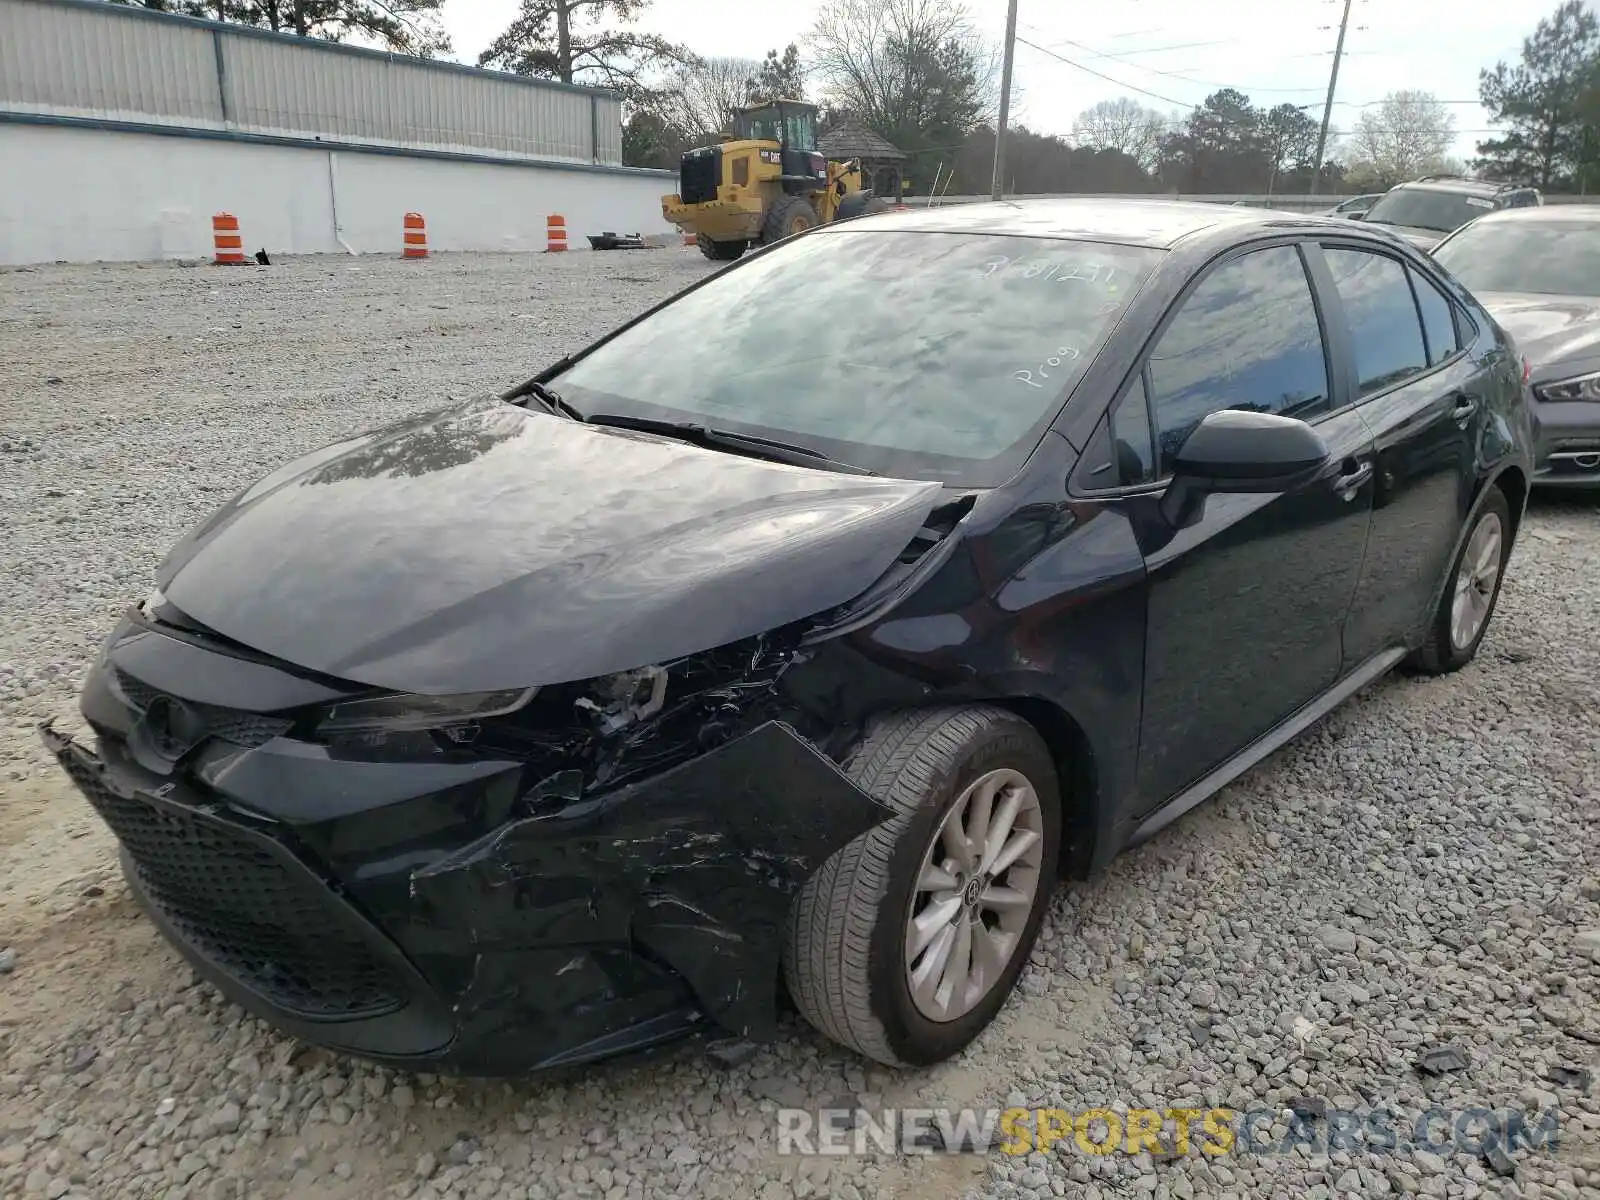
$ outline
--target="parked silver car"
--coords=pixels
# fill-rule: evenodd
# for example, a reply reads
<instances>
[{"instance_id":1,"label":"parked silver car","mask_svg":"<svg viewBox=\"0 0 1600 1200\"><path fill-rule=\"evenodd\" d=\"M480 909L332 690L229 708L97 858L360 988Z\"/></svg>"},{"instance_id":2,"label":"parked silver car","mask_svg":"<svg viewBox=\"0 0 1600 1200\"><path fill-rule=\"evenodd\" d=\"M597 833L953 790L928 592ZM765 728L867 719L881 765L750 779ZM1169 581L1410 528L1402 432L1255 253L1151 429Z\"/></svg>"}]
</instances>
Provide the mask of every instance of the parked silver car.
<instances>
[{"instance_id":1,"label":"parked silver car","mask_svg":"<svg viewBox=\"0 0 1600 1200\"><path fill-rule=\"evenodd\" d=\"M1326 210L1324 215L1352 218L1363 217L1384 194L1380 192L1353 196Z\"/></svg>"},{"instance_id":2,"label":"parked silver car","mask_svg":"<svg viewBox=\"0 0 1600 1200\"><path fill-rule=\"evenodd\" d=\"M1455 231L1434 249L1433 258L1465 285L1512 337L1529 362L1537 423L1535 486L1600 486L1600 205L1563 205L1489 212Z\"/></svg>"}]
</instances>

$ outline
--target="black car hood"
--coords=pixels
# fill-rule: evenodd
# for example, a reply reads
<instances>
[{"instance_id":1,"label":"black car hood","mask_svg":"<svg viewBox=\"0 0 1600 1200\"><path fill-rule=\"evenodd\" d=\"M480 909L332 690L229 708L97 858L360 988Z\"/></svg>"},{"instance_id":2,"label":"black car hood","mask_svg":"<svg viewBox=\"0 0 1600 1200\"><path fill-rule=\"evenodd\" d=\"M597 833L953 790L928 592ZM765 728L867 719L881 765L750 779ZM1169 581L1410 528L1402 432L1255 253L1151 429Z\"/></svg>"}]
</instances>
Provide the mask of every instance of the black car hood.
<instances>
[{"instance_id":1,"label":"black car hood","mask_svg":"<svg viewBox=\"0 0 1600 1200\"><path fill-rule=\"evenodd\" d=\"M512 688L584 679L709 649L831 609L861 593L892 564L938 501L938 483L861 477L746 458L656 437L594 427L485 400L329 447L281 469L239 495L175 548L157 576L168 602L224 637L306 668L370 685L429 694Z\"/></svg>"},{"instance_id":2,"label":"black car hood","mask_svg":"<svg viewBox=\"0 0 1600 1200\"><path fill-rule=\"evenodd\" d=\"M1474 294L1494 318L1514 339L1518 348L1535 368L1600 357L1600 301L1593 298L1531 293L1480 293Z\"/></svg>"}]
</instances>

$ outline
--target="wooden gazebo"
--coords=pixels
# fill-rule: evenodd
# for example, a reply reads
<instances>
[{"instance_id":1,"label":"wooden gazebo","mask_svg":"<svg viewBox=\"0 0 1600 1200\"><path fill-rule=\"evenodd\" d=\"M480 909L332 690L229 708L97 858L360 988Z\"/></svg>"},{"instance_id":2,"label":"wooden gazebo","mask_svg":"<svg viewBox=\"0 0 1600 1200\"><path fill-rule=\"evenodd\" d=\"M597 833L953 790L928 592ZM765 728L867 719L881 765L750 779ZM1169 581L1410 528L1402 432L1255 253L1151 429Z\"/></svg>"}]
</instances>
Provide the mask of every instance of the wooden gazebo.
<instances>
[{"instance_id":1,"label":"wooden gazebo","mask_svg":"<svg viewBox=\"0 0 1600 1200\"><path fill-rule=\"evenodd\" d=\"M908 155L855 118L847 118L818 138L818 150L830 159L840 161L855 158L860 160L863 173L863 186L871 189L878 195L898 203L903 199L903 165Z\"/></svg>"}]
</instances>

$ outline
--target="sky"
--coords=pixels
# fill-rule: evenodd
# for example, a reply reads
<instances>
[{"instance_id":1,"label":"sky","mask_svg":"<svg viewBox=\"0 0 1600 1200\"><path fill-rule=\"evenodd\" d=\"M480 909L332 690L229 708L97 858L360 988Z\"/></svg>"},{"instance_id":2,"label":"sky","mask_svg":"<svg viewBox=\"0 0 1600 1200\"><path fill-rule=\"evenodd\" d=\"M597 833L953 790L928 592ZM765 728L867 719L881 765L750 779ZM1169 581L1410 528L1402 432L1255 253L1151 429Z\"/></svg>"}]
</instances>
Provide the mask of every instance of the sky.
<instances>
[{"instance_id":1,"label":"sky","mask_svg":"<svg viewBox=\"0 0 1600 1200\"><path fill-rule=\"evenodd\" d=\"M1343 0L1235 0L1222 6L1186 0L1071 0L1020 0L1011 119L1040 133L1068 134L1078 113L1100 100L1126 96L1164 112L1185 111L1222 85L1238 88L1260 105L1303 104L1320 121ZM1470 158L1491 124L1477 101L1479 70L1503 59L1514 62L1537 21L1555 8L1555 0L1404 0L1353 0L1332 120L1334 130L1352 129L1362 110L1395 89L1419 89L1447 102L1456 122L1456 157ZM759 3L752 0L655 0L637 27L686 43L699 54L761 58L766 50L804 39L820 0ZM447 0L442 15L459 59L470 63L518 10L517 0ZM1004 35L1006 0L966 0L975 24L998 44Z\"/></svg>"}]
</instances>

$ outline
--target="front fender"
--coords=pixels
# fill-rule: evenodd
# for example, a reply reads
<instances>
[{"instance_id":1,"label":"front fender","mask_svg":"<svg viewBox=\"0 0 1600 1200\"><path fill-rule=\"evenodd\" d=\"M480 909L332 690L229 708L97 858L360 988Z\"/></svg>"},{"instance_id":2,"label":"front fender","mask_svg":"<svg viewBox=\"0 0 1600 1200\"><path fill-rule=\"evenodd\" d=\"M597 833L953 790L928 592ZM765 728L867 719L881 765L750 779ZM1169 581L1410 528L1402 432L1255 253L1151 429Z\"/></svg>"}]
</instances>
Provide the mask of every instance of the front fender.
<instances>
[{"instance_id":1,"label":"front fender","mask_svg":"<svg viewBox=\"0 0 1600 1200\"><path fill-rule=\"evenodd\" d=\"M664 962L686 980L706 1014L735 1036L773 1037L782 940L791 899L810 874L838 849L889 817L891 810L859 789L836 764L789 725L772 720L698 758L639 783L506 824L413 875L411 890L420 918L491 953L593 943L632 944Z\"/></svg>"}]
</instances>

